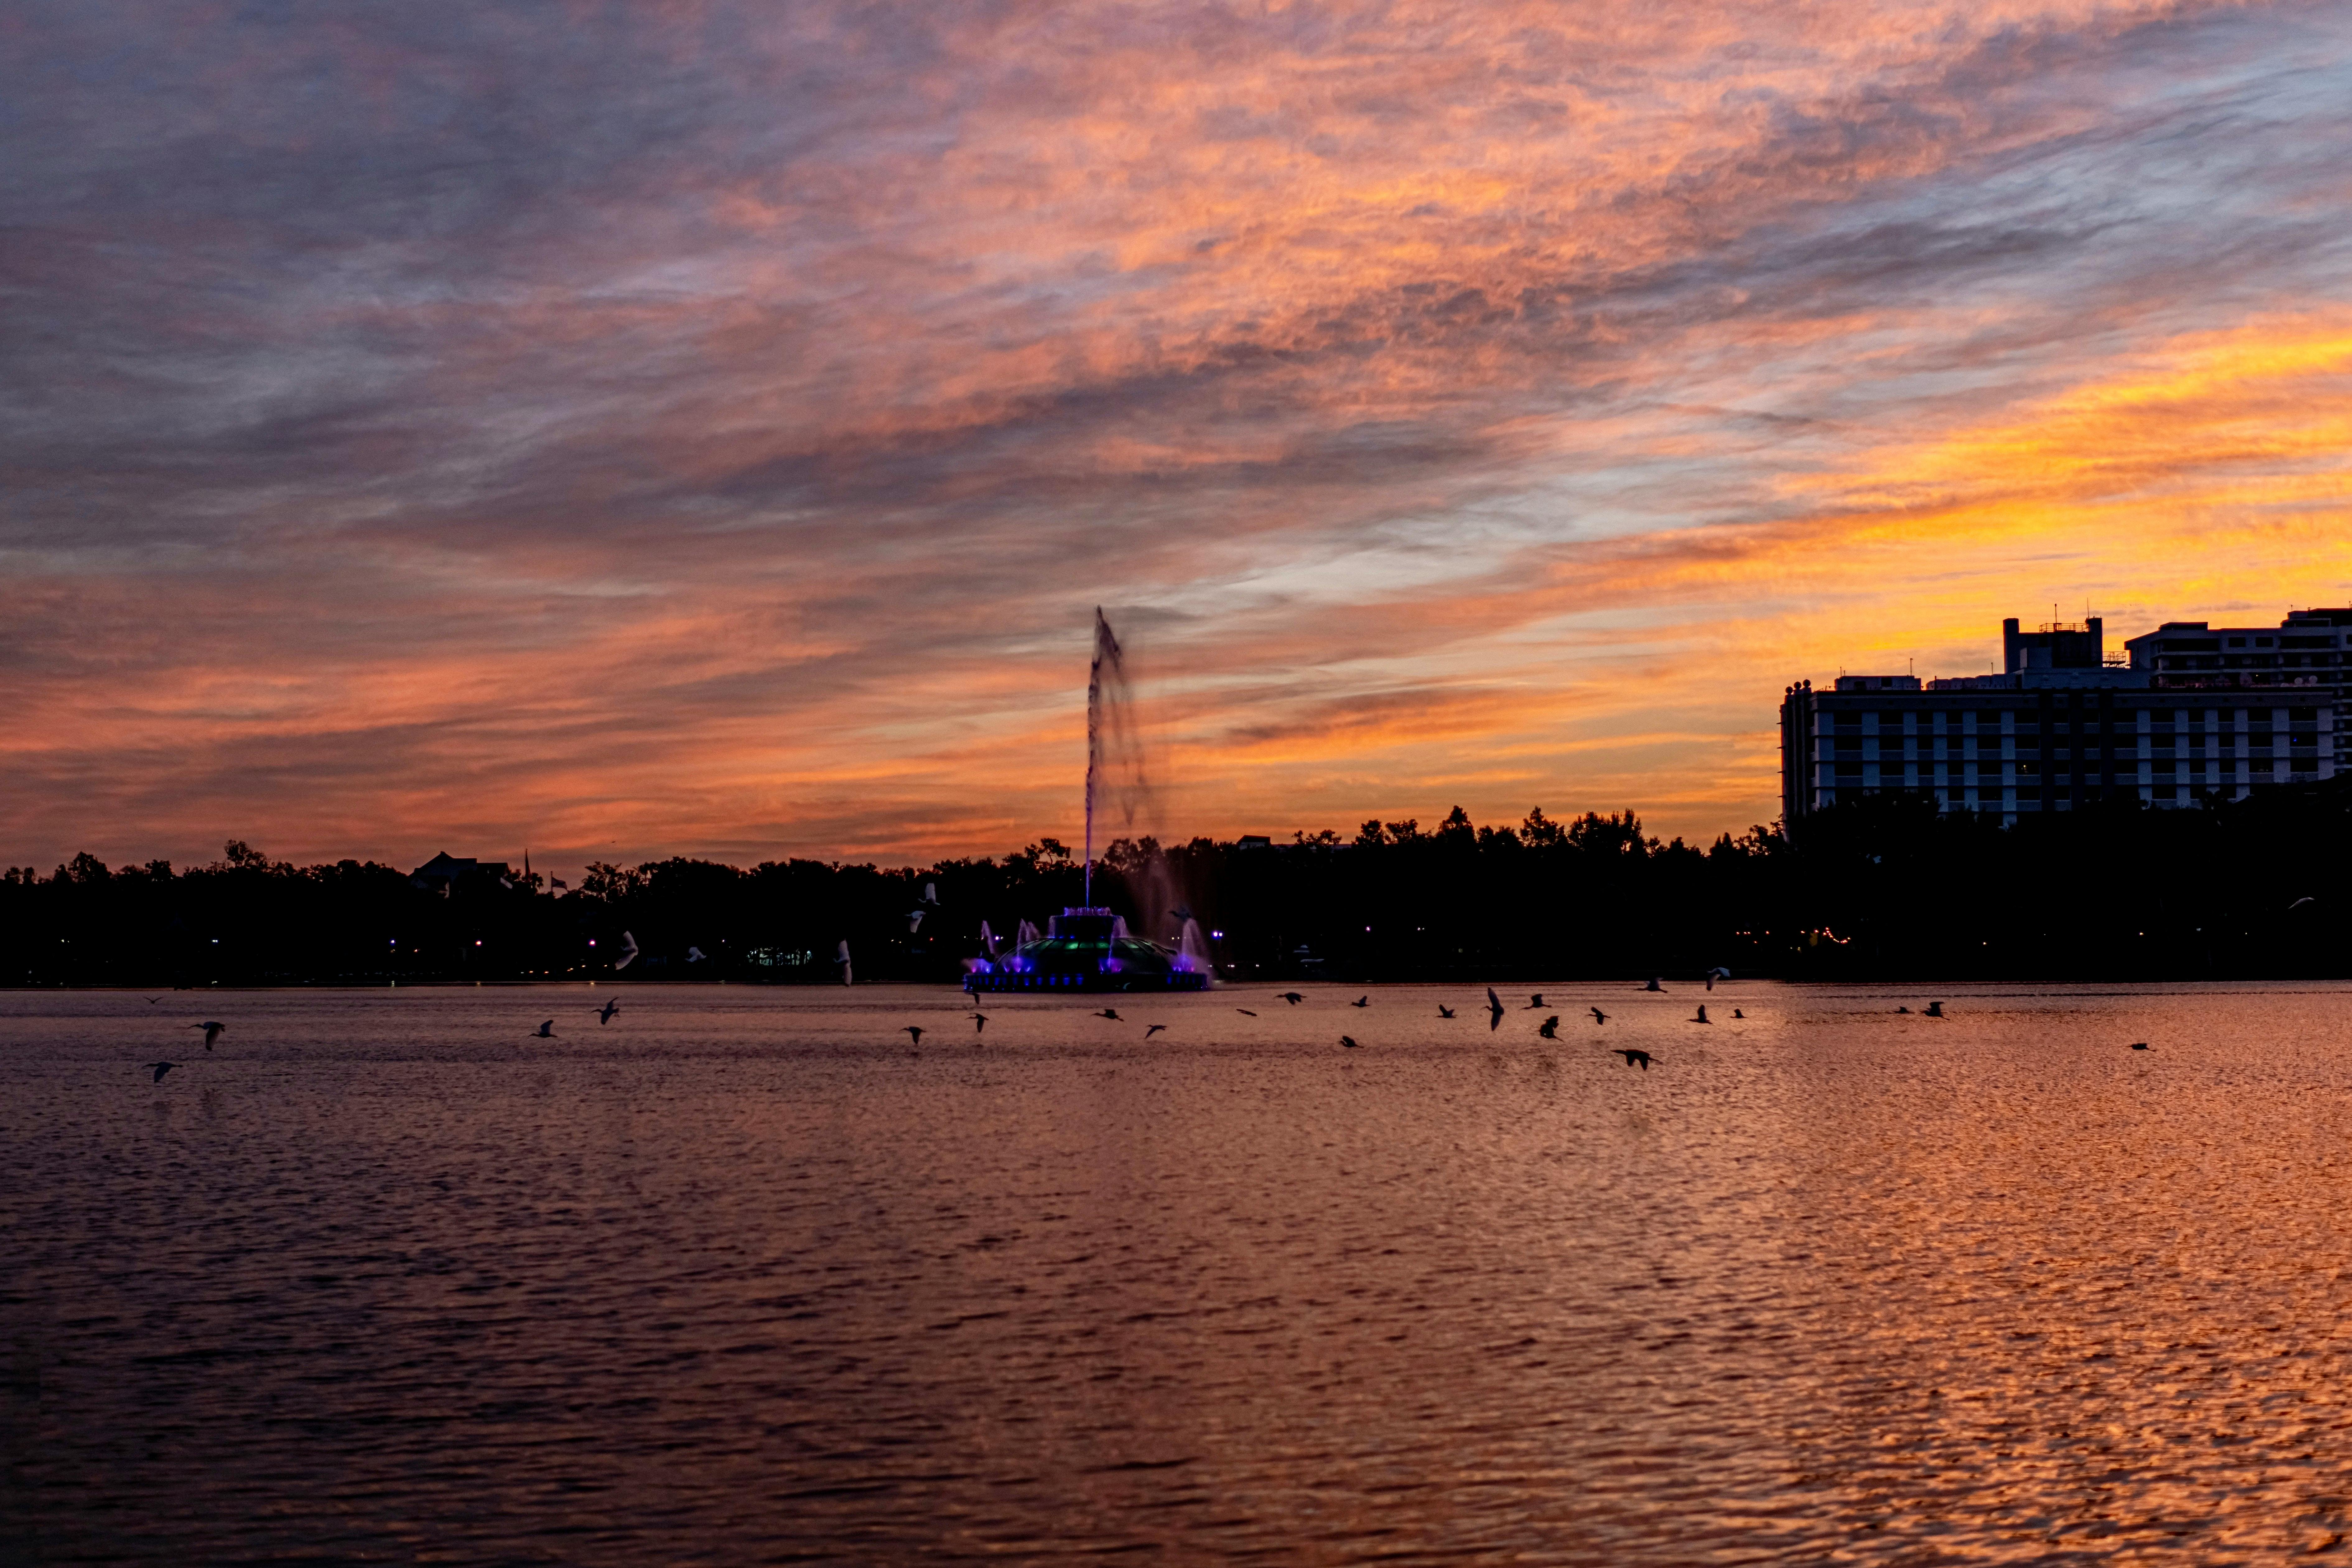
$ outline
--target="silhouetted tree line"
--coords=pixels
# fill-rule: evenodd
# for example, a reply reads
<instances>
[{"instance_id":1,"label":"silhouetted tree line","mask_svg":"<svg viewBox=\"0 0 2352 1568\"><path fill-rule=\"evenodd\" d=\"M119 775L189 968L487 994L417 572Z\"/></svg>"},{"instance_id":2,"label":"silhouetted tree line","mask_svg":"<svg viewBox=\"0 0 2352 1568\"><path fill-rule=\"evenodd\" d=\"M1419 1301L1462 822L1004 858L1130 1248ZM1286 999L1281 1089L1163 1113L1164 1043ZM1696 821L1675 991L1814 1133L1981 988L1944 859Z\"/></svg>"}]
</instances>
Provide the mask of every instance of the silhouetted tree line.
<instances>
[{"instance_id":1,"label":"silhouetted tree line","mask_svg":"<svg viewBox=\"0 0 2352 1568\"><path fill-rule=\"evenodd\" d=\"M1467 981L1699 975L1708 967L1795 978L2195 978L2339 975L2352 966L2346 874L2352 780L2187 811L2152 811L2128 802L2001 826L1896 793L1869 797L1808 817L1797 839L1762 826L1702 847L1646 836L1633 812L1477 827L1458 807L1432 831L1412 819L1269 841L1115 842L1096 874L1096 897L1144 926L1134 891L1150 885L1176 910L1140 933L1172 940L1184 912L1197 917L1227 978ZM794 859L743 868L692 858L591 867L576 889L490 869L432 889L391 867L352 860L298 868L232 841L219 862L180 871L163 862L110 868L86 853L46 876L21 867L0 875L0 927L6 984L229 984L575 978L831 983L845 940L858 981L953 981L979 947L983 919L1001 938L1081 900L1082 868L1066 847L1048 837L1008 856L898 868ZM640 956L617 969L625 931Z\"/></svg>"}]
</instances>

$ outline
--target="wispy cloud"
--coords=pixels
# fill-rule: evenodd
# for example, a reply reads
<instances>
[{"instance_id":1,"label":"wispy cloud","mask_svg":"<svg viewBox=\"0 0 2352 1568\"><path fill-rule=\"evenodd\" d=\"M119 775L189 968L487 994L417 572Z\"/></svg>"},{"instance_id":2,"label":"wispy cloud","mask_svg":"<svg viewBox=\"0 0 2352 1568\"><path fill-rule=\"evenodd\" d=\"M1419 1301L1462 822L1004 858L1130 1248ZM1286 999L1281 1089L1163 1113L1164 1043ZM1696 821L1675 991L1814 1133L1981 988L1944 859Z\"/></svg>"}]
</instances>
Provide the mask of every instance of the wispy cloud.
<instances>
[{"instance_id":1,"label":"wispy cloud","mask_svg":"<svg viewBox=\"0 0 2352 1568\"><path fill-rule=\"evenodd\" d=\"M1672 831L1734 829L1775 811L1769 710L1785 680L1897 656L1971 668L1999 616L2092 595L2111 616L2251 613L2342 594L2352 23L2332 6L1815 4L1784 7L1021 6L189 8L89 0L19 8L0 68L0 547L11 601L0 637L11 817L0 859L200 853L231 832L285 854L419 855L451 847L905 857L997 850L1073 824L1087 612L1103 602L1130 628L1164 720L1171 831L1286 830L1468 806L1482 818L1634 804Z\"/></svg>"}]
</instances>

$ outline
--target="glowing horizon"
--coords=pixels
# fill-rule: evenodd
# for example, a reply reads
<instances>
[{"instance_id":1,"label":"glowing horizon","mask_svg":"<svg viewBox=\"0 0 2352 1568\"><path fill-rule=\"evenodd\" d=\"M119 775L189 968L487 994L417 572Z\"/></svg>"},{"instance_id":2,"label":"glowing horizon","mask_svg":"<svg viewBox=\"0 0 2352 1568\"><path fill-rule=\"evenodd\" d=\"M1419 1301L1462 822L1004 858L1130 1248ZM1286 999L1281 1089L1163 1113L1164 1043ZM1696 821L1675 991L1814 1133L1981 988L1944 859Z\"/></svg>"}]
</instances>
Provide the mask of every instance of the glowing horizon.
<instances>
[{"instance_id":1,"label":"glowing horizon","mask_svg":"<svg viewBox=\"0 0 2352 1568\"><path fill-rule=\"evenodd\" d=\"M1639 810L1650 831L1704 842L1777 816L1780 690L1848 668L1969 674L1998 656L1999 621L2104 615L2113 644L2168 619L2276 622L2291 606L2352 602L2352 16L2326 5L1816 3L1772 9L1359 6L629 10L320 5L295 18L184 16L99 0L26 12L1 74L17 108L0 385L7 864L212 858L231 837L288 859L530 854L540 868L686 855L920 862L1078 837L1091 610L1108 611L1155 719L1166 837L1352 829L1360 820Z\"/></svg>"}]
</instances>

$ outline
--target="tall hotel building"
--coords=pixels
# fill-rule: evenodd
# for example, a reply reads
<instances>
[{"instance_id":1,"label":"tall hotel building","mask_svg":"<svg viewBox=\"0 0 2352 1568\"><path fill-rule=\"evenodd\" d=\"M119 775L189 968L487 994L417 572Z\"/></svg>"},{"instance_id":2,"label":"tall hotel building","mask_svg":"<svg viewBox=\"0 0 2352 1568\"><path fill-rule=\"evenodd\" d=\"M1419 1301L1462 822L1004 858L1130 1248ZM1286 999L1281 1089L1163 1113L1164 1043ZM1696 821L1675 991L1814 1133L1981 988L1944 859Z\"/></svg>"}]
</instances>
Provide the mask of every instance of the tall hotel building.
<instances>
[{"instance_id":1,"label":"tall hotel building","mask_svg":"<svg viewBox=\"0 0 2352 1568\"><path fill-rule=\"evenodd\" d=\"M1781 711L1784 826L1794 836L1808 815L1856 795L1903 790L1934 797L1940 810L1998 813L2007 825L2028 814L2068 810L2110 799L2134 799L2164 808L2241 799L2258 788L2332 778L2352 733L2352 609L2294 611L2278 627L2214 628L2204 623L2168 623L2125 644L2126 656L2109 661L2101 618L2022 632L2015 618L2003 623L2004 673L1922 681L1913 676L1841 676L1827 692L1803 682L1788 689Z\"/></svg>"}]
</instances>

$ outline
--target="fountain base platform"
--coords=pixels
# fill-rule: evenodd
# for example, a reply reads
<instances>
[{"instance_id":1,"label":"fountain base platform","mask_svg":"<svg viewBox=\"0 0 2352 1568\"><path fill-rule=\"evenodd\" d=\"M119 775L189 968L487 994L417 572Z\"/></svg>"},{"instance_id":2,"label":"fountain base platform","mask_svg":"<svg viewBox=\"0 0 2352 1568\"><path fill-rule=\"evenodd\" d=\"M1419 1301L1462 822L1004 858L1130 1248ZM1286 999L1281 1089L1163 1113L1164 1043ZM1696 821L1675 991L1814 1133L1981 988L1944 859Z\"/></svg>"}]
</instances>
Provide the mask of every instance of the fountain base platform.
<instances>
[{"instance_id":1,"label":"fountain base platform","mask_svg":"<svg viewBox=\"0 0 2352 1568\"><path fill-rule=\"evenodd\" d=\"M1198 957L1129 934L1123 921L1105 908L1067 909L1049 922L1049 933L991 959L976 961L962 984L967 993L1162 994L1209 990L1213 980Z\"/></svg>"},{"instance_id":2,"label":"fountain base platform","mask_svg":"<svg viewBox=\"0 0 2352 1568\"><path fill-rule=\"evenodd\" d=\"M1181 973L1017 973L988 972L967 974L962 986L967 994L1020 993L1114 994L1200 992L1212 988L1209 974Z\"/></svg>"}]
</instances>

